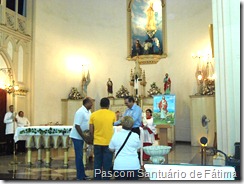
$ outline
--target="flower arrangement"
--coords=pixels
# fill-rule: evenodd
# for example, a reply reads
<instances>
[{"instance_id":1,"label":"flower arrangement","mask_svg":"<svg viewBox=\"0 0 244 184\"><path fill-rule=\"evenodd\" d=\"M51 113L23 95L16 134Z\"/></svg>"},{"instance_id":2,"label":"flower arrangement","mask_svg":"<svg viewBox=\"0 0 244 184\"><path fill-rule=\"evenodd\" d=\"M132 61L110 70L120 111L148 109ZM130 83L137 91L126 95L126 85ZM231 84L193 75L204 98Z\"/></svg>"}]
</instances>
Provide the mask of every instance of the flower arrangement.
<instances>
[{"instance_id":1,"label":"flower arrangement","mask_svg":"<svg viewBox=\"0 0 244 184\"><path fill-rule=\"evenodd\" d=\"M53 128L49 127L51 128L47 129L44 130L40 128L28 128L21 131L20 130L20 135L22 134L26 134L30 133L35 134L39 133L40 135L53 134L58 134L62 133L62 135L64 135L71 132L71 128L69 128L57 129Z\"/></svg>"}]
</instances>

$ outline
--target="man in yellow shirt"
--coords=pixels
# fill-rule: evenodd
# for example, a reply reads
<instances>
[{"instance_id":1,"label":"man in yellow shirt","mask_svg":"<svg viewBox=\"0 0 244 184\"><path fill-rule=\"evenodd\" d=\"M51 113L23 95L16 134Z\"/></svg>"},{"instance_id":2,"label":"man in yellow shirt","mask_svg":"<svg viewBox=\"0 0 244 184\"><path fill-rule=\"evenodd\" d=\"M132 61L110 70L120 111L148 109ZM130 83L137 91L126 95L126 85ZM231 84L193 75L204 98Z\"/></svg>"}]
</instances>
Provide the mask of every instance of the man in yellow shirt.
<instances>
[{"instance_id":1,"label":"man in yellow shirt","mask_svg":"<svg viewBox=\"0 0 244 184\"><path fill-rule=\"evenodd\" d=\"M108 146L112 137L114 131L113 130L113 124L116 120L116 116L114 112L110 110L109 111L110 102L108 98L102 98L100 102L101 109L98 110L92 113L90 117L90 131L94 138L93 145L94 143L94 178L95 180L99 180L104 179L102 180L110 179L109 174L108 174L112 165L113 153L109 150Z\"/></svg>"}]
</instances>

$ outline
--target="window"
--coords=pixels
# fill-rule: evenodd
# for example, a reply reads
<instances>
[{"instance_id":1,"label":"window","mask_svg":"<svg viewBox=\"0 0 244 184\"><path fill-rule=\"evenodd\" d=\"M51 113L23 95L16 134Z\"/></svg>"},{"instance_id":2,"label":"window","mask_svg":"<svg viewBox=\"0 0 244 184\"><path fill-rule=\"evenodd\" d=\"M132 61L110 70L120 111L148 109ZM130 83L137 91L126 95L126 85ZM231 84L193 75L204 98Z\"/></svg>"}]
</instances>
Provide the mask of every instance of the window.
<instances>
[{"instance_id":1,"label":"window","mask_svg":"<svg viewBox=\"0 0 244 184\"><path fill-rule=\"evenodd\" d=\"M26 0L18 0L18 14L25 16L26 16Z\"/></svg>"},{"instance_id":2,"label":"window","mask_svg":"<svg viewBox=\"0 0 244 184\"><path fill-rule=\"evenodd\" d=\"M15 11L15 0L7 0L6 3L6 7L14 11Z\"/></svg>"},{"instance_id":3,"label":"window","mask_svg":"<svg viewBox=\"0 0 244 184\"><path fill-rule=\"evenodd\" d=\"M25 16L26 16L26 0L8 0L6 2L6 6L7 8L12 10L15 11L15 7L16 1L18 1L18 14Z\"/></svg>"}]
</instances>

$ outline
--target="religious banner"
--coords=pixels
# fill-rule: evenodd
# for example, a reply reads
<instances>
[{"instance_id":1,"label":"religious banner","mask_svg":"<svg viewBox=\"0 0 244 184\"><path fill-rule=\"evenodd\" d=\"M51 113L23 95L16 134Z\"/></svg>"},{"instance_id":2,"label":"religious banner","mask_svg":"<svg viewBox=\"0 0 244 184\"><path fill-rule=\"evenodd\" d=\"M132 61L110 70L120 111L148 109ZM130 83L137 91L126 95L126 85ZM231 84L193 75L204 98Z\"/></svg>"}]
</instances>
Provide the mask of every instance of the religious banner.
<instances>
[{"instance_id":1,"label":"religious banner","mask_svg":"<svg viewBox=\"0 0 244 184\"><path fill-rule=\"evenodd\" d=\"M167 56L166 51L167 53L166 40L166 12L165 7L166 5L165 0L141 0L139 1L127 0L127 5L128 5L127 9L128 13L127 15L128 27L128 55L127 60L134 60L138 59L140 64L153 64L158 62L161 58L165 58Z\"/></svg>"},{"instance_id":2,"label":"religious banner","mask_svg":"<svg viewBox=\"0 0 244 184\"><path fill-rule=\"evenodd\" d=\"M157 95L153 97L153 117L154 123L155 125L166 124L171 125L175 125L175 95Z\"/></svg>"}]
</instances>

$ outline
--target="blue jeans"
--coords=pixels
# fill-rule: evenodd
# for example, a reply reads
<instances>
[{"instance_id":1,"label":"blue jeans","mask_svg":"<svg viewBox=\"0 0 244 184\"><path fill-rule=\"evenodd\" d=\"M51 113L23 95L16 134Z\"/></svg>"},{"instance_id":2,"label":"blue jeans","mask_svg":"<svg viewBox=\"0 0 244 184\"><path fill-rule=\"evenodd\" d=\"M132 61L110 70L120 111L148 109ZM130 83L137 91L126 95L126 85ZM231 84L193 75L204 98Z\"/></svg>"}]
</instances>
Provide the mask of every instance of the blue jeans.
<instances>
[{"instance_id":1,"label":"blue jeans","mask_svg":"<svg viewBox=\"0 0 244 184\"><path fill-rule=\"evenodd\" d=\"M76 170L77 172L76 177L77 175L77 180L81 180L85 179L85 171L83 161L83 147L84 141L82 140L72 138L73 144L74 144L75 156Z\"/></svg>"},{"instance_id":2,"label":"blue jeans","mask_svg":"<svg viewBox=\"0 0 244 184\"><path fill-rule=\"evenodd\" d=\"M108 146L104 146L94 145L94 180L101 180L101 179L105 180L109 180L111 176L109 176L110 169L112 165L113 153L109 150ZM105 172L106 174L106 175L104 174Z\"/></svg>"}]
</instances>

